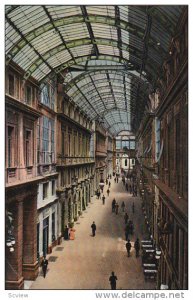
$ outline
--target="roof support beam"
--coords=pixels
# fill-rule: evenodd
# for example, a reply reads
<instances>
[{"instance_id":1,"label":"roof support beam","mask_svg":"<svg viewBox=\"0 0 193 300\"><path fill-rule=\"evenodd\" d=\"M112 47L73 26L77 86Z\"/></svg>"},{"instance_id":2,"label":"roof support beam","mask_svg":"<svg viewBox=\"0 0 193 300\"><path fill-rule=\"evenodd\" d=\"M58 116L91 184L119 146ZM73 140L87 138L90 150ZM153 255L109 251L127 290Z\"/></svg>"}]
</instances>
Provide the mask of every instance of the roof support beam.
<instances>
[{"instance_id":1,"label":"roof support beam","mask_svg":"<svg viewBox=\"0 0 193 300\"><path fill-rule=\"evenodd\" d=\"M100 99L104 106L105 110L107 109L107 108L98 90L96 87L95 82L94 82L92 77L90 74L89 76L94 87Z\"/></svg>"},{"instance_id":2,"label":"roof support beam","mask_svg":"<svg viewBox=\"0 0 193 300\"><path fill-rule=\"evenodd\" d=\"M120 56L121 59L123 57L122 52L122 39L121 34L120 19L120 13L119 8L116 4L115 9L115 16L117 31L118 41L118 45Z\"/></svg>"},{"instance_id":3,"label":"roof support beam","mask_svg":"<svg viewBox=\"0 0 193 300\"><path fill-rule=\"evenodd\" d=\"M109 85L111 91L112 97L114 101L115 105L115 108L117 108L117 104L114 94L111 82L110 77L108 71L106 71L106 74Z\"/></svg>"},{"instance_id":4,"label":"roof support beam","mask_svg":"<svg viewBox=\"0 0 193 300\"><path fill-rule=\"evenodd\" d=\"M92 42L95 53L95 54L97 57L97 59L99 55L99 51L97 46L95 42L95 39L91 24L87 21L89 18L87 11L85 6L80 6L85 22L90 36L90 38Z\"/></svg>"}]
</instances>

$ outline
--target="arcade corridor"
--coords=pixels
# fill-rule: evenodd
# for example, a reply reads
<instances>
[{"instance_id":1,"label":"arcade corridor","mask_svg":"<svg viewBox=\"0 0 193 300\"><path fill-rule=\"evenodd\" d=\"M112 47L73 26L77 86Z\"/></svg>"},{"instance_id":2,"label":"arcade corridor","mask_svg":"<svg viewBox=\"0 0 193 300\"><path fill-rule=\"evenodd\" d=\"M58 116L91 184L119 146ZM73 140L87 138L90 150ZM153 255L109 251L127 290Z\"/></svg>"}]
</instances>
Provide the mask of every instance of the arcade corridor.
<instances>
[{"instance_id":1,"label":"arcade corridor","mask_svg":"<svg viewBox=\"0 0 193 300\"><path fill-rule=\"evenodd\" d=\"M91 203L75 225L75 240L63 241L61 245L57 247L48 257L57 257L55 263L49 260L48 272L46 278L44 279L41 271L35 282L31 285L30 289L110 289L109 276L113 270L118 278L117 289L155 289L155 281L149 280L145 281L142 264L141 256L136 259L134 247L131 251L131 257L127 257L126 245L124 230L125 226L124 221L124 214L121 210L121 204L123 200L126 205L126 210L129 215L129 219L133 221L134 225L134 234L129 236L133 247L137 236L140 240L148 238L147 229L144 217L142 213L141 203L138 197L132 197L132 195L125 191L125 187L120 179L118 184L111 180L112 185L109 198L106 193L107 187L104 188L106 198L106 202L104 206L101 199L97 199L93 197ZM118 215L111 212L111 204L114 196L120 207ZM91 225L94 220L97 227L95 238L91 237ZM135 206L135 214L132 213L132 204L134 200ZM57 248L62 248L62 251L57 251Z\"/></svg>"}]
</instances>

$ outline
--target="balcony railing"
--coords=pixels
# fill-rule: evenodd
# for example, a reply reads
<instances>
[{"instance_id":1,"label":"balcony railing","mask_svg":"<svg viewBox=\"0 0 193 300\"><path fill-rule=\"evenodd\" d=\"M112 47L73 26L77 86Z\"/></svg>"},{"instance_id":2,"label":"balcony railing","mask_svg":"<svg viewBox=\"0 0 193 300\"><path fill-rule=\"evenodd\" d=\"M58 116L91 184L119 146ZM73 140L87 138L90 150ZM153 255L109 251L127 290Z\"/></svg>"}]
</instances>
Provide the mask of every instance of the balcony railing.
<instances>
[{"instance_id":1,"label":"balcony railing","mask_svg":"<svg viewBox=\"0 0 193 300\"><path fill-rule=\"evenodd\" d=\"M70 156L66 156L59 154L57 158L57 165L73 165L80 164L91 163L95 161L94 158L95 157L78 157Z\"/></svg>"}]
</instances>

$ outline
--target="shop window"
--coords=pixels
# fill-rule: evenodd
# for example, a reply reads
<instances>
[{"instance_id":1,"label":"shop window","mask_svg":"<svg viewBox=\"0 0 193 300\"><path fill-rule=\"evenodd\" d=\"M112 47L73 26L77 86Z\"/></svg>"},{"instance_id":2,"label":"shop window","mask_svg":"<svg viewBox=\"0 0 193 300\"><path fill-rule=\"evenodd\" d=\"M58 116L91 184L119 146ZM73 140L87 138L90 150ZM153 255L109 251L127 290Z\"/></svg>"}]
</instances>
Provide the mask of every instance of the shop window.
<instances>
[{"instance_id":1,"label":"shop window","mask_svg":"<svg viewBox=\"0 0 193 300\"><path fill-rule=\"evenodd\" d=\"M8 145L7 149L8 163L8 167L13 167L14 165L14 145L15 147L14 142L14 127L12 126L8 126Z\"/></svg>"},{"instance_id":2,"label":"shop window","mask_svg":"<svg viewBox=\"0 0 193 300\"><path fill-rule=\"evenodd\" d=\"M49 183L47 182L45 183L43 183L43 200L47 198L48 197L48 193Z\"/></svg>"},{"instance_id":3,"label":"shop window","mask_svg":"<svg viewBox=\"0 0 193 300\"><path fill-rule=\"evenodd\" d=\"M31 165L32 163L32 134L31 130L26 130L25 133L25 163L27 167Z\"/></svg>"},{"instance_id":4,"label":"shop window","mask_svg":"<svg viewBox=\"0 0 193 300\"><path fill-rule=\"evenodd\" d=\"M55 236L55 212L53 212L52 215L52 241L55 241L56 237Z\"/></svg>"}]
</instances>

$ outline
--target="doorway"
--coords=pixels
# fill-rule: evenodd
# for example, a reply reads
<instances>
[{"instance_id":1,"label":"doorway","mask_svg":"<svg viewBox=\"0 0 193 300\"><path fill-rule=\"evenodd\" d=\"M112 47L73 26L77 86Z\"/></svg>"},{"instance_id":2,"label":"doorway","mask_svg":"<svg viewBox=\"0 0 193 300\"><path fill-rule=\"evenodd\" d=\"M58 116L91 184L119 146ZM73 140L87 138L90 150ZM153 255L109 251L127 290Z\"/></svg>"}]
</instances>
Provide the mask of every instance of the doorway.
<instances>
[{"instance_id":1,"label":"doorway","mask_svg":"<svg viewBox=\"0 0 193 300\"><path fill-rule=\"evenodd\" d=\"M45 257L48 252L48 248L49 232L49 217L48 217L44 219L43 222L43 254Z\"/></svg>"}]
</instances>

